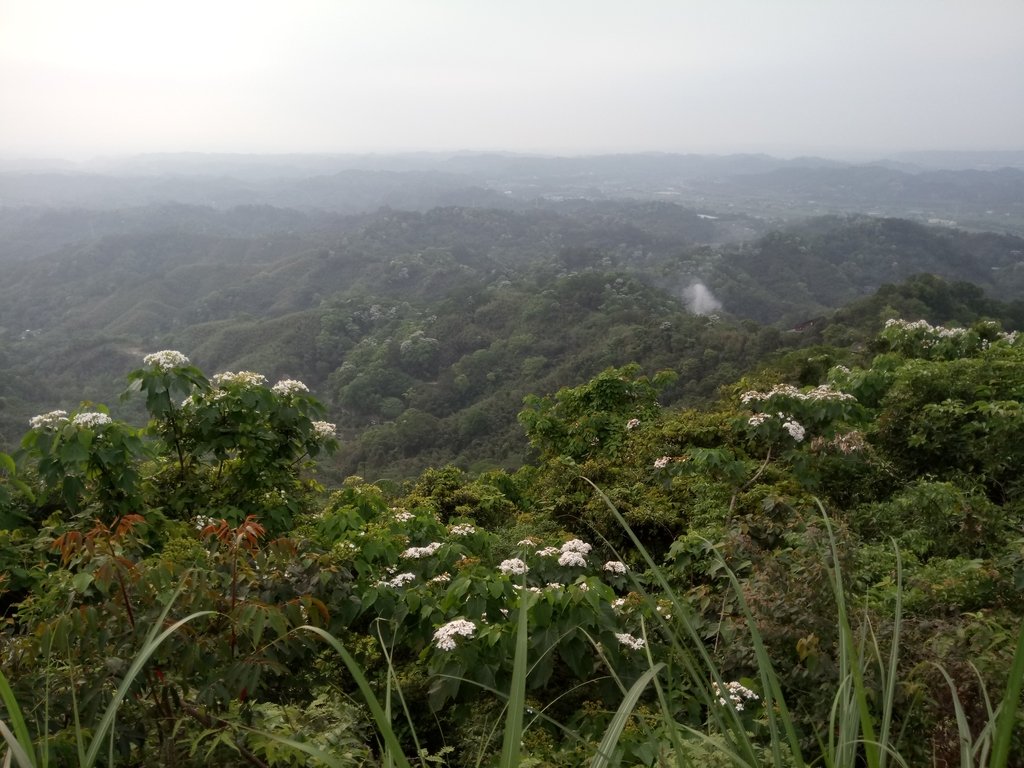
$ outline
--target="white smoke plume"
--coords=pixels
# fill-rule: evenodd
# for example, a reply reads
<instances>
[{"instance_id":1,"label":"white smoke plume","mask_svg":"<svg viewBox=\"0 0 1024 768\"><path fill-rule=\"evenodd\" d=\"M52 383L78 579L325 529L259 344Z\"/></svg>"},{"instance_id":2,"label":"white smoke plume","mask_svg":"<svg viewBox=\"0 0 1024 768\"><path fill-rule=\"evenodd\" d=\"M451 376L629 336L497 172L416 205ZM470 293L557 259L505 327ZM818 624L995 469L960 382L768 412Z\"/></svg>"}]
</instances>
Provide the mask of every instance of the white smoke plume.
<instances>
[{"instance_id":1,"label":"white smoke plume","mask_svg":"<svg viewBox=\"0 0 1024 768\"><path fill-rule=\"evenodd\" d=\"M682 292L682 297L686 304L689 311L698 315L708 315L718 311L722 308L722 304L703 283L698 281L693 283Z\"/></svg>"}]
</instances>

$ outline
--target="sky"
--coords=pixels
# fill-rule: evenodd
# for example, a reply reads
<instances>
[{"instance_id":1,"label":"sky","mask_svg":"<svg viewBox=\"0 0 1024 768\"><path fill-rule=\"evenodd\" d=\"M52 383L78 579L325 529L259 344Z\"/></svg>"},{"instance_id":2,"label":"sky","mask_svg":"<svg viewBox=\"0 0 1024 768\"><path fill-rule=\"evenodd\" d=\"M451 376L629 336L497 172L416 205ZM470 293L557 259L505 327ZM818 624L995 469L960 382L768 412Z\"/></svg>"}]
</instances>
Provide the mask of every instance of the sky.
<instances>
[{"instance_id":1,"label":"sky","mask_svg":"<svg viewBox=\"0 0 1024 768\"><path fill-rule=\"evenodd\" d=\"M8 156L86 158L145 152L320 153L489 150L566 154L649 151L714 153L765 152L778 155L875 156L896 151L1024 149L1024 0L402 0L0 0L0 154Z\"/></svg>"}]
</instances>

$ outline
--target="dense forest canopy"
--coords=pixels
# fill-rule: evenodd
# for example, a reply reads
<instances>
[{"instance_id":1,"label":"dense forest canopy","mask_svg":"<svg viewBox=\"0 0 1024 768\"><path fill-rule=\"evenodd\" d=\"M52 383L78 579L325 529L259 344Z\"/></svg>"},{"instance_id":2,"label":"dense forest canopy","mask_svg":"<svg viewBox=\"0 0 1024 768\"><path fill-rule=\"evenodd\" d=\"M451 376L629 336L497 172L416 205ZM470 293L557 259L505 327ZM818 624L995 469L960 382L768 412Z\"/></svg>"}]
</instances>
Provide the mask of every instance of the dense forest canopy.
<instances>
[{"instance_id":1,"label":"dense forest canopy","mask_svg":"<svg viewBox=\"0 0 1024 768\"><path fill-rule=\"evenodd\" d=\"M1023 675L1024 506L1022 499L1024 240L1020 169L988 171L735 156L555 157L422 155L375 159L138 158L111 175L0 173L0 602L3 606L1 712L28 765L83 763L198 765L402 764L490 765L522 750L525 765L868 765L1018 765L1024 752L1019 680Z\"/></svg>"}]
</instances>

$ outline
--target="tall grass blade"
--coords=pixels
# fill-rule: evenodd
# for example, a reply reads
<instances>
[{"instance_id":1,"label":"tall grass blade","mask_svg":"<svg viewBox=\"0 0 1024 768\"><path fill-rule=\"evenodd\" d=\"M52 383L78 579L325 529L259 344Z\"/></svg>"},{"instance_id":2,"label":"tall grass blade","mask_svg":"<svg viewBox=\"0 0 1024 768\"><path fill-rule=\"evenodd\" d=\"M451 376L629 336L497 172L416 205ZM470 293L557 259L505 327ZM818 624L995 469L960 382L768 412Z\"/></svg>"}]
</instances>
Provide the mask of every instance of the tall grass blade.
<instances>
[{"instance_id":1,"label":"tall grass blade","mask_svg":"<svg viewBox=\"0 0 1024 768\"><path fill-rule=\"evenodd\" d=\"M669 642L677 653L685 671L704 700L722 733L733 740L736 751L742 753L745 763L752 765L756 762L754 747L737 713L729 708L726 712L727 722L714 704L710 691L709 681L715 681L720 687L725 684L704 644L703 639L695 629L691 610L670 585L644 545L608 497L589 478L581 478L593 487L619 525L624 530L647 565L656 582L673 605L673 611L679 616L692 644L692 649L686 646L672 633L668 634ZM635 578L634 584L638 592L650 599L650 595ZM802 768L803 763L798 759L798 768ZM766 700L766 709L770 709Z\"/></svg>"},{"instance_id":2,"label":"tall grass blade","mask_svg":"<svg viewBox=\"0 0 1024 768\"><path fill-rule=\"evenodd\" d=\"M594 757L589 768L607 768L612 754L624 728L643 691L666 665L659 662L648 670L631 686L610 722Z\"/></svg>"},{"instance_id":3,"label":"tall grass blade","mask_svg":"<svg viewBox=\"0 0 1024 768\"><path fill-rule=\"evenodd\" d=\"M883 711L879 734L879 741L883 748L880 755L880 768L886 768L889 752L890 739L898 666L900 640L902 625L902 589L903 585L902 562L898 546L893 542L896 558L896 585L893 627L888 667L884 682Z\"/></svg>"},{"instance_id":4,"label":"tall grass blade","mask_svg":"<svg viewBox=\"0 0 1024 768\"><path fill-rule=\"evenodd\" d=\"M0 721L0 733L8 746L8 750L5 760L5 766L10 764L12 757L20 768L34 768L34 764L22 743L17 738L3 721ZM31 749L31 741L24 743Z\"/></svg>"},{"instance_id":5,"label":"tall grass blade","mask_svg":"<svg viewBox=\"0 0 1024 768\"><path fill-rule=\"evenodd\" d=\"M1014 730L1024 676L1024 626L1018 630L1018 642L1008 679L1007 689L998 709L994 742L989 768L1006 768L1008 764L1012 737Z\"/></svg>"},{"instance_id":6,"label":"tall grass blade","mask_svg":"<svg viewBox=\"0 0 1024 768\"><path fill-rule=\"evenodd\" d=\"M385 715L370 686L358 664L340 641L328 632L321 628L308 625L304 625L298 629L311 632L320 636L337 652L359 688L370 710L381 736L384 740L386 748L391 754L396 764L402 768L412 768L402 752L401 746L392 728L389 720Z\"/></svg>"},{"instance_id":7,"label":"tall grass blade","mask_svg":"<svg viewBox=\"0 0 1024 768\"><path fill-rule=\"evenodd\" d=\"M875 735L861 663L863 656L863 647L855 645L847 608L837 545L832 524L822 505L818 502L819 509L823 518L828 535L833 564L829 570L839 618L840 670L849 675L853 685L853 705L856 709L860 725L860 736L859 743L863 745L868 768L880 768L880 754L879 743Z\"/></svg>"},{"instance_id":8,"label":"tall grass blade","mask_svg":"<svg viewBox=\"0 0 1024 768\"><path fill-rule=\"evenodd\" d=\"M140 651L135 657L129 669L104 713L94 733L88 750L80 768L91 768L95 764L106 735L112 727L118 709L129 689L142 669L159 646L182 626L197 618L208 615L213 615L215 611L203 611L195 612L177 621L162 632L157 634L180 590L166 605L159 619L150 630Z\"/></svg>"},{"instance_id":9,"label":"tall grass blade","mask_svg":"<svg viewBox=\"0 0 1024 768\"><path fill-rule=\"evenodd\" d=\"M523 584L519 591L519 607L513 669L507 708L502 750L500 764L501 768L518 768L520 762L527 670L528 626L528 614L531 595Z\"/></svg>"},{"instance_id":10,"label":"tall grass blade","mask_svg":"<svg viewBox=\"0 0 1024 768\"><path fill-rule=\"evenodd\" d=\"M29 750L33 751L32 741L22 712L7 678L0 670L0 695L8 715L11 725L11 730L4 725L4 737L10 745L12 739L22 746L22 751ZM7 738L11 733L11 739ZM19 765L23 763L19 759ZM3 725L1 720L0 725Z\"/></svg>"}]
</instances>

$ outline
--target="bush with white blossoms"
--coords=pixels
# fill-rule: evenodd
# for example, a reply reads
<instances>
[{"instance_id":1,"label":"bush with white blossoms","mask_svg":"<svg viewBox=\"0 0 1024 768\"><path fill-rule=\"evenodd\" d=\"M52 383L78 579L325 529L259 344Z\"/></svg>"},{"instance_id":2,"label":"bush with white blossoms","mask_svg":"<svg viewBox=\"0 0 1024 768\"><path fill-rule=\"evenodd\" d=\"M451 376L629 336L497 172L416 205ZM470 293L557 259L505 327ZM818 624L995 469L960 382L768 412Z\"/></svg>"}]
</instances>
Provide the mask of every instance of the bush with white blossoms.
<instances>
[{"instance_id":1,"label":"bush with white blossoms","mask_svg":"<svg viewBox=\"0 0 1024 768\"><path fill-rule=\"evenodd\" d=\"M476 631L476 623L462 618L448 622L436 630L433 637L436 646L439 650L446 651L454 650L457 646L456 638L461 637L472 638Z\"/></svg>"}]
</instances>

